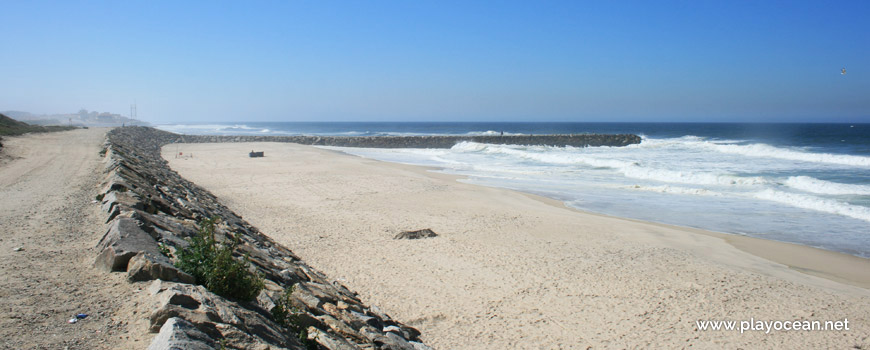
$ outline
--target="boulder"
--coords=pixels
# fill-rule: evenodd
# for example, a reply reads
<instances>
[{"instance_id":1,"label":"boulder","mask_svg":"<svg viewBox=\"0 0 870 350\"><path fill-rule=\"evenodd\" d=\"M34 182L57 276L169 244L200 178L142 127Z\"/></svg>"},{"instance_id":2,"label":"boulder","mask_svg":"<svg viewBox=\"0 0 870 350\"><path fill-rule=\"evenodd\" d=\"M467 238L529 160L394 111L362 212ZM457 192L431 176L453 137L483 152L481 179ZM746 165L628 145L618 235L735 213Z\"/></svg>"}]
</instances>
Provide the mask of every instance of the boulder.
<instances>
[{"instance_id":1,"label":"boulder","mask_svg":"<svg viewBox=\"0 0 870 350\"><path fill-rule=\"evenodd\" d=\"M174 267L169 259L163 256L154 256L145 252L140 252L130 259L127 267L128 281L133 282L156 280L173 281L183 283L192 284L196 282L194 277Z\"/></svg>"},{"instance_id":2,"label":"boulder","mask_svg":"<svg viewBox=\"0 0 870 350\"><path fill-rule=\"evenodd\" d=\"M381 349L388 350L415 350L415 347L406 340L400 336L395 333L391 332L387 332L385 336L380 336L375 339L374 340L375 345Z\"/></svg>"},{"instance_id":3,"label":"boulder","mask_svg":"<svg viewBox=\"0 0 870 350\"><path fill-rule=\"evenodd\" d=\"M211 350L216 349L214 340L204 333L200 331L191 323L181 318L173 317L167 320L160 329L159 333L152 341L147 350Z\"/></svg>"},{"instance_id":4,"label":"boulder","mask_svg":"<svg viewBox=\"0 0 870 350\"><path fill-rule=\"evenodd\" d=\"M112 223L109 229L97 246L101 251L94 263L95 266L109 271L126 271L129 260L138 253L143 252L147 252L154 256L160 255L157 242L147 233L140 228L138 221L130 218L122 217L118 217Z\"/></svg>"},{"instance_id":5,"label":"boulder","mask_svg":"<svg viewBox=\"0 0 870 350\"><path fill-rule=\"evenodd\" d=\"M355 350L359 348L342 338L323 331L314 327L307 328L308 339L315 341L324 348L330 350Z\"/></svg>"},{"instance_id":6,"label":"boulder","mask_svg":"<svg viewBox=\"0 0 870 350\"><path fill-rule=\"evenodd\" d=\"M120 204L130 208L142 210L144 206L141 200L136 195L131 192L123 192L113 191L108 193L103 197L101 206L102 210L108 213L111 213L114 206Z\"/></svg>"},{"instance_id":7,"label":"boulder","mask_svg":"<svg viewBox=\"0 0 870 350\"><path fill-rule=\"evenodd\" d=\"M363 337L347 324L329 315L322 315L317 317L317 319L330 328L333 332L349 337L361 339Z\"/></svg>"},{"instance_id":8,"label":"boulder","mask_svg":"<svg viewBox=\"0 0 870 350\"><path fill-rule=\"evenodd\" d=\"M113 172L103 181L104 185L100 193L105 194L114 191L124 192L130 189L132 187L121 176Z\"/></svg>"},{"instance_id":9,"label":"boulder","mask_svg":"<svg viewBox=\"0 0 870 350\"><path fill-rule=\"evenodd\" d=\"M272 321L268 311L260 309L253 310L254 304L246 304L246 308L240 304L211 293L202 286L176 283L156 280L149 287L150 294L158 300L158 307L149 317L151 324L151 331L155 332L163 327L168 320L174 317L179 317L189 321L201 331L215 339L224 338L229 334L246 334L246 337L233 337L244 344L231 344L230 348L247 348L259 344L269 344L280 347L298 347L299 343L295 336L287 333L284 328Z\"/></svg>"}]
</instances>

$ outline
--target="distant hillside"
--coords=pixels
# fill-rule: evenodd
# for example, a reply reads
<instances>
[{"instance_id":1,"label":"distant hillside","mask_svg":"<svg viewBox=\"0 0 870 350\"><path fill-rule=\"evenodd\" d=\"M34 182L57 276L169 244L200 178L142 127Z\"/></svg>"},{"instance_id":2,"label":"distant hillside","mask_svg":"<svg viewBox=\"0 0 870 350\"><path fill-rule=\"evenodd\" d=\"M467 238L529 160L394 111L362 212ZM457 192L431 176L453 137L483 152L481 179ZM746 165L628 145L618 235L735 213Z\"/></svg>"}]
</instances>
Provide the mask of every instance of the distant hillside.
<instances>
[{"instance_id":1,"label":"distant hillside","mask_svg":"<svg viewBox=\"0 0 870 350\"><path fill-rule=\"evenodd\" d=\"M74 126L105 126L140 125L145 126L150 125L146 122L129 118L121 115L104 112L89 111L84 108L77 113L40 115L36 115L28 112L18 111L5 111L1 113L17 120L26 122L35 125L51 125Z\"/></svg>"},{"instance_id":2,"label":"distant hillside","mask_svg":"<svg viewBox=\"0 0 870 350\"><path fill-rule=\"evenodd\" d=\"M0 114L0 135L5 136L19 135L32 132L44 132L61 131L75 129L75 127L63 126L45 126L33 125L10 118L3 114Z\"/></svg>"}]
</instances>

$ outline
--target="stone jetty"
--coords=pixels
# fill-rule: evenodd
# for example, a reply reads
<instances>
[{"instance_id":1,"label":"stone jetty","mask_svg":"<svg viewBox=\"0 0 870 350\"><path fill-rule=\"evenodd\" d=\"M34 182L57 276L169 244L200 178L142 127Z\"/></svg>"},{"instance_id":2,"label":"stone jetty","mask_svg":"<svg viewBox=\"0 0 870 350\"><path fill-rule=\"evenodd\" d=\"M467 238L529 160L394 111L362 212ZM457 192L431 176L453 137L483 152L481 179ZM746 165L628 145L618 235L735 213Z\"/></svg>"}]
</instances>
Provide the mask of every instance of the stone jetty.
<instances>
[{"instance_id":1,"label":"stone jetty","mask_svg":"<svg viewBox=\"0 0 870 350\"><path fill-rule=\"evenodd\" d=\"M431 349L420 340L420 332L392 318L374 306L366 305L354 292L300 260L292 251L269 238L220 203L215 196L172 171L160 154L161 146L174 142L224 142L245 140L256 141L251 137L188 137L144 127L127 127L110 130L104 147L105 177L97 198L106 214L109 228L99 244L100 252L94 264L108 272L125 273L130 283L141 283L151 297L150 331L157 334L148 349L307 349ZM223 298L196 284L195 278L176 268L171 257L191 243L185 239L196 235L198 221L214 217L221 218L215 232L218 242L238 238L237 255L248 257L254 270L263 278L265 287L254 301L239 301ZM286 305L287 299L292 307L294 326L293 330L276 322L271 315L277 304Z\"/></svg>"},{"instance_id":2,"label":"stone jetty","mask_svg":"<svg viewBox=\"0 0 870 350\"><path fill-rule=\"evenodd\" d=\"M350 147L383 148L450 148L461 142L471 142L493 144L526 145L538 145L563 147L567 146L578 147L612 146L618 147L641 143L641 137L631 134L565 134L563 135L519 135L499 136L495 135L475 136L372 136L358 137L326 136L237 136L177 135L174 141L185 143L261 142L284 142L311 145Z\"/></svg>"}]
</instances>

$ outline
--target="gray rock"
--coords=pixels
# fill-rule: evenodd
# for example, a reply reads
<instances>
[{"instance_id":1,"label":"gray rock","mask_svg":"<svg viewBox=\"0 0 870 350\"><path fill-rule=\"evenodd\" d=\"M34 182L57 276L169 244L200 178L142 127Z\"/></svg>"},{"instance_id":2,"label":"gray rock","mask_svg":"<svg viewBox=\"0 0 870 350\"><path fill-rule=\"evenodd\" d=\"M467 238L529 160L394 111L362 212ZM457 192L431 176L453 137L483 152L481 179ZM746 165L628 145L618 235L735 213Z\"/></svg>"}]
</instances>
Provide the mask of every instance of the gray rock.
<instances>
[{"instance_id":1,"label":"gray rock","mask_svg":"<svg viewBox=\"0 0 870 350\"><path fill-rule=\"evenodd\" d=\"M170 319L174 317L181 317L193 324L201 331L216 339L223 338L223 334L246 334L248 337L236 337L240 342L244 340L245 344L234 344L234 348L245 348L250 345L263 344L271 344L278 347L291 347L298 345L298 341L281 327L271 320L266 310L251 310L235 302L223 298L208 291L202 286L161 281L157 280L149 286L149 292L158 299L158 308L150 314L151 331L157 331ZM314 322L320 323L315 318Z\"/></svg>"},{"instance_id":2,"label":"gray rock","mask_svg":"<svg viewBox=\"0 0 870 350\"><path fill-rule=\"evenodd\" d=\"M390 350L415 350L415 347L406 340L397 334L392 332L388 332L385 336L381 336L374 340L375 344L380 346L381 349Z\"/></svg>"},{"instance_id":3,"label":"gray rock","mask_svg":"<svg viewBox=\"0 0 870 350\"><path fill-rule=\"evenodd\" d=\"M428 238L437 237L438 235L430 229L425 229L414 231L405 231L398 234L393 239L415 239Z\"/></svg>"},{"instance_id":4,"label":"gray rock","mask_svg":"<svg viewBox=\"0 0 870 350\"><path fill-rule=\"evenodd\" d=\"M347 336L355 338L363 338L355 330L345 323L340 321L334 317L327 315L321 315L316 318L328 326L333 331L344 336Z\"/></svg>"},{"instance_id":5,"label":"gray rock","mask_svg":"<svg viewBox=\"0 0 870 350\"><path fill-rule=\"evenodd\" d=\"M103 237L98 245L101 251L94 263L95 266L109 271L126 271L129 260L134 256L140 252L146 252L155 256L160 254L157 243L151 236L140 228L137 220L121 217L115 219L107 232Z\"/></svg>"},{"instance_id":6,"label":"gray rock","mask_svg":"<svg viewBox=\"0 0 870 350\"><path fill-rule=\"evenodd\" d=\"M309 327L307 330L309 340L313 340L323 347L329 350L355 350L359 348L346 340L313 327Z\"/></svg>"},{"instance_id":7,"label":"gray rock","mask_svg":"<svg viewBox=\"0 0 870 350\"><path fill-rule=\"evenodd\" d=\"M191 284L196 282L194 277L178 269L172 265L168 258L162 256L154 256L144 252L140 252L129 260L127 271L127 279L131 282L148 281L157 279L167 281L172 281Z\"/></svg>"},{"instance_id":8,"label":"gray rock","mask_svg":"<svg viewBox=\"0 0 870 350\"><path fill-rule=\"evenodd\" d=\"M354 311L351 311L345 315L350 315L349 319L351 326L356 329L360 329L367 325L379 330L383 328L383 324L381 320L375 317L365 315Z\"/></svg>"},{"instance_id":9,"label":"gray rock","mask_svg":"<svg viewBox=\"0 0 870 350\"><path fill-rule=\"evenodd\" d=\"M319 309L324 302L316 296L314 294L310 288L308 288L305 284L300 283L295 286L291 295L294 299L299 301L305 306L310 309Z\"/></svg>"},{"instance_id":10,"label":"gray rock","mask_svg":"<svg viewBox=\"0 0 870 350\"><path fill-rule=\"evenodd\" d=\"M113 191L106 194L102 199L101 208L104 212L111 213L115 206L120 204L130 208L142 210L144 207L142 202L136 195L129 192L123 192Z\"/></svg>"},{"instance_id":11,"label":"gray rock","mask_svg":"<svg viewBox=\"0 0 870 350\"><path fill-rule=\"evenodd\" d=\"M423 343L414 341L407 342L413 346L415 350L434 350L433 348L428 346Z\"/></svg>"},{"instance_id":12,"label":"gray rock","mask_svg":"<svg viewBox=\"0 0 870 350\"><path fill-rule=\"evenodd\" d=\"M191 323L181 318L173 317L167 320L160 329L159 333L152 341L147 350L214 350L216 344L214 340L204 333L200 331Z\"/></svg>"}]
</instances>

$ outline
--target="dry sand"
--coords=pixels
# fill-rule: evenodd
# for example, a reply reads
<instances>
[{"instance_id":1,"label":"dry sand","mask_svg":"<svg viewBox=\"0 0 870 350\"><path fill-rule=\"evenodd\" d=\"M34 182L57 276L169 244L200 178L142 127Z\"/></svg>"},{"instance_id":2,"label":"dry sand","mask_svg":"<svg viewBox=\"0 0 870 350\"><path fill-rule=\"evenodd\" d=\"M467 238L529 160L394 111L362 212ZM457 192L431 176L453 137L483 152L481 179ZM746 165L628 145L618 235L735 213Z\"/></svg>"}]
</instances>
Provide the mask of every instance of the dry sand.
<instances>
[{"instance_id":1,"label":"dry sand","mask_svg":"<svg viewBox=\"0 0 870 350\"><path fill-rule=\"evenodd\" d=\"M375 161L311 147L279 143L233 144L183 144L177 149L192 157L175 158L176 145L164 149L164 158L183 176L212 191L231 208L267 234L294 250L300 257L360 293L364 301L421 330L426 342L441 349L721 348L870 348L870 292L854 285L868 286L869 261L814 249L585 213L564 207L562 203L509 190L470 185L424 168ZM809 331L700 331L695 327L698 320L750 321L790 320L849 321L849 330ZM399 231L430 228L441 236L418 240L392 240ZM795 268L745 252L734 245L786 263L793 262ZM266 158L247 158L249 150L265 151ZM797 271L806 271L832 279L824 279Z\"/></svg>"},{"instance_id":2,"label":"dry sand","mask_svg":"<svg viewBox=\"0 0 870 350\"><path fill-rule=\"evenodd\" d=\"M106 129L90 129L3 138L4 147L0 155L0 266L0 349L145 349L153 335L147 333L148 322L138 310L142 293L124 280L125 274L111 274L95 269L92 264L98 252L94 247L105 232L105 214L99 212L99 205L92 203L103 165L99 153ZM66 322L80 312L89 316L73 325Z\"/></svg>"}]
</instances>

